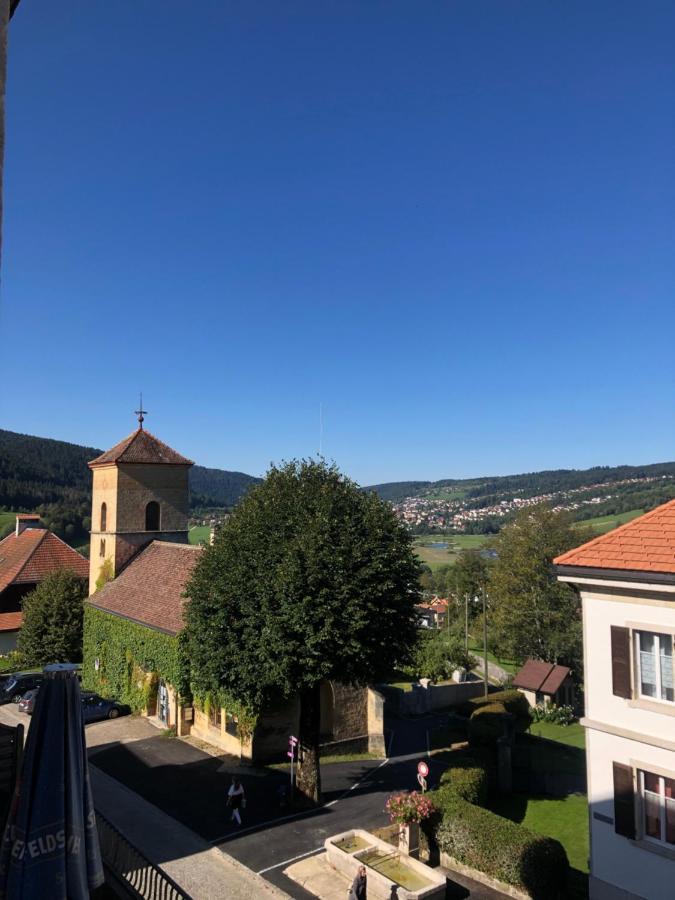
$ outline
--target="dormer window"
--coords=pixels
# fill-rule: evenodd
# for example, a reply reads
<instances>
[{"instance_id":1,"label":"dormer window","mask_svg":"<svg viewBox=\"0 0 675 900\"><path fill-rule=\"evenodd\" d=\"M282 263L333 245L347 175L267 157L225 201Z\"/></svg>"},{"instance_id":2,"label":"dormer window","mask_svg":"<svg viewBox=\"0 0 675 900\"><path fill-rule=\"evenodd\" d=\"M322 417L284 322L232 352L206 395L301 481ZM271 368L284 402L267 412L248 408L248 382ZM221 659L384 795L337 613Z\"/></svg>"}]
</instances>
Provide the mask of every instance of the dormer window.
<instances>
[{"instance_id":1,"label":"dormer window","mask_svg":"<svg viewBox=\"0 0 675 900\"><path fill-rule=\"evenodd\" d=\"M100 510L100 531L107 531L107 506L105 502L102 502Z\"/></svg>"},{"instance_id":2,"label":"dormer window","mask_svg":"<svg viewBox=\"0 0 675 900\"><path fill-rule=\"evenodd\" d=\"M146 506L145 517L145 531L160 531L160 507L158 502L154 501L150 501Z\"/></svg>"}]
</instances>

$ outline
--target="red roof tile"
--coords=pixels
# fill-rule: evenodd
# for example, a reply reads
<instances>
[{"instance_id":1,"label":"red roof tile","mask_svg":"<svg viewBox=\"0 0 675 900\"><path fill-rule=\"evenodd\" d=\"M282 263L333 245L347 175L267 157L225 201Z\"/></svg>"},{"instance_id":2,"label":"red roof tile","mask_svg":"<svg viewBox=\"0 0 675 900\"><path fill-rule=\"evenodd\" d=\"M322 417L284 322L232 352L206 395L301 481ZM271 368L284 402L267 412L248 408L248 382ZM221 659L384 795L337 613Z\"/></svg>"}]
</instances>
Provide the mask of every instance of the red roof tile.
<instances>
[{"instance_id":1,"label":"red roof tile","mask_svg":"<svg viewBox=\"0 0 675 900\"><path fill-rule=\"evenodd\" d=\"M555 565L590 568L630 570L644 572L675 573L675 499L614 530L609 532L559 556L553 561Z\"/></svg>"},{"instance_id":2,"label":"red roof tile","mask_svg":"<svg viewBox=\"0 0 675 900\"><path fill-rule=\"evenodd\" d=\"M0 542L0 591L4 590L11 584L37 583L47 575L61 568L68 568L83 578L88 577L89 563L84 557L48 530L27 528L17 535L13 532Z\"/></svg>"},{"instance_id":3,"label":"red roof tile","mask_svg":"<svg viewBox=\"0 0 675 900\"><path fill-rule=\"evenodd\" d=\"M175 451L143 428L139 428L112 448L88 463L90 468L117 463L128 463L186 465L191 466L193 462Z\"/></svg>"},{"instance_id":4,"label":"red roof tile","mask_svg":"<svg viewBox=\"0 0 675 900\"><path fill-rule=\"evenodd\" d=\"M512 685L526 690L539 691L548 695L554 695L561 686L571 671L568 667L529 658L513 679Z\"/></svg>"},{"instance_id":5,"label":"red roof tile","mask_svg":"<svg viewBox=\"0 0 675 900\"><path fill-rule=\"evenodd\" d=\"M89 598L88 602L94 607L175 635L184 628L183 609L185 601L182 595L193 568L202 550L201 546L158 541L153 541L125 568L119 576Z\"/></svg>"},{"instance_id":6,"label":"red roof tile","mask_svg":"<svg viewBox=\"0 0 675 900\"><path fill-rule=\"evenodd\" d=\"M21 628L23 617L23 612L7 612L5 613L0 613L0 632L6 632L18 630Z\"/></svg>"}]
</instances>

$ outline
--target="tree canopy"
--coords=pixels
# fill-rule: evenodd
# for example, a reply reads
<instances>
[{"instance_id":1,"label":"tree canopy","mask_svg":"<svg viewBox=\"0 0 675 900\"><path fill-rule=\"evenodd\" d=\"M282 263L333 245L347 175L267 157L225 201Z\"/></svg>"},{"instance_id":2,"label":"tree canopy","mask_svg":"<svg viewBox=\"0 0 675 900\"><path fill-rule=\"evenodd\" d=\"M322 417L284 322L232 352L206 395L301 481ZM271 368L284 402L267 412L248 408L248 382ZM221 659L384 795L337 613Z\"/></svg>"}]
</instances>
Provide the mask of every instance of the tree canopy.
<instances>
[{"instance_id":1,"label":"tree canopy","mask_svg":"<svg viewBox=\"0 0 675 900\"><path fill-rule=\"evenodd\" d=\"M329 678L352 684L366 684L386 677L395 664L409 660L416 636L414 607L418 597L419 567L408 531L396 519L389 505L320 461L295 461L270 469L263 483L250 491L218 533L214 545L204 550L187 587L186 643L195 693L225 691L256 713L275 697L301 695L301 737L318 783L318 693L320 683ZM318 785L309 790L317 798Z\"/></svg>"},{"instance_id":2,"label":"tree canopy","mask_svg":"<svg viewBox=\"0 0 675 900\"><path fill-rule=\"evenodd\" d=\"M27 665L36 666L59 662L78 662L82 660L83 620L83 606L86 595L86 582L70 570L62 569L49 575L30 593L23 600L23 623L18 639L17 649Z\"/></svg>"},{"instance_id":3,"label":"tree canopy","mask_svg":"<svg viewBox=\"0 0 675 900\"><path fill-rule=\"evenodd\" d=\"M490 640L503 656L523 660L528 657L571 664L578 670L580 666L581 627L578 596L569 585L558 582L552 568L552 558L581 543L578 533L570 526L568 516L541 505L520 511L515 521L504 528L495 541L497 559L490 569L489 594L489 620Z\"/></svg>"}]
</instances>

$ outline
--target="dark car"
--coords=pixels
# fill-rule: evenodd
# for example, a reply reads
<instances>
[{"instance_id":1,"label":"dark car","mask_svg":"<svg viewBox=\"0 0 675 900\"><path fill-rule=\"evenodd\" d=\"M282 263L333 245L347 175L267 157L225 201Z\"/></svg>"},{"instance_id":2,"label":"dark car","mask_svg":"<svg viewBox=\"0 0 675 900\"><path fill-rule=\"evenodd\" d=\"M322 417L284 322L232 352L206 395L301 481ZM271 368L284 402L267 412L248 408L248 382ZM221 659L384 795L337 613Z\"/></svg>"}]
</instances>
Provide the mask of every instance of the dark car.
<instances>
[{"instance_id":1,"label":"dark car","mask_svg":"<svg viewBox=\"0 0 675 900\"><path fill-rule=\"evenodd\" d=\"M19 711L31 715L34 710L34 704L38 694L39 688L33 688L25 693L19 702L18 707Z\"/></svg>"},{"instance_id":2,"label":"dark car","mask_svg":"<svg viewBox=\"0 0 675 900\"><path fill-rule=\"evenodd\" d=\"M10 702L19 703L23 695L30 690L39 687L45 676L40 672L22 672L10 675L0 687L0 704L5 704Z\"/></svg>"},{"instance_id":3,"label":"dark car","mask_svg":"<svg viewBox=\"0 0 675 900\"><path fill-rule=\"evenodd\" d=\"M103 698L94 693L88 692L82 692L82 705L84 722L87 723L104 719L114 719L126 711L125 707L113 700Z\"/></svg>"}]
</instances>

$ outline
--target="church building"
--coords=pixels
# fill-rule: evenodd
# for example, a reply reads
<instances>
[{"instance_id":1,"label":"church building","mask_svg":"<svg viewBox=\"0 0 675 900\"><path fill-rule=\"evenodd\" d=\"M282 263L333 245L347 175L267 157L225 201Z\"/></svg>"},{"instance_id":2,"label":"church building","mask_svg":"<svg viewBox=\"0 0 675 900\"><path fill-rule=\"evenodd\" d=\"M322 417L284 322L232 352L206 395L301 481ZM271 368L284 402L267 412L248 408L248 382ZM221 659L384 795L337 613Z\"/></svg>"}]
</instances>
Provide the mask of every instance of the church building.
<instances>
[{"instance_id":1,"label":"church building","mask_svg":"<svg viewBox=\"0 0 675 900\"><path fill-rule=\"evenodd\" d=\"M193 734L231 754L257 760L284 758L289 735L298 733L299 705L296 697L263 712L252 731L244 726L239 710L221 708L207 702L200 705L190 701L189 660L184 658L180 638L184 623L185 588L203 548L188 543L189 471L193 463L144 429L143 412L139 412L139 427L128 437L89 463L93 476L90 560L90 594L85 608L83 678L86 687L130 705L164 727L173 728L179 736ZM357 688L326 681L321 687L321 729L324 742L350 751L366 749L383 753L383 696L371 688Z\"/></svg>"}]
</instances>

